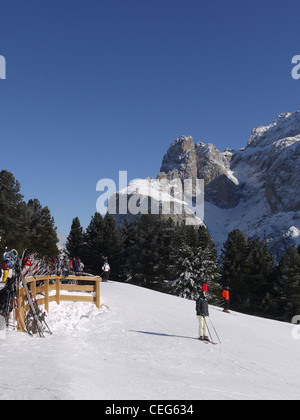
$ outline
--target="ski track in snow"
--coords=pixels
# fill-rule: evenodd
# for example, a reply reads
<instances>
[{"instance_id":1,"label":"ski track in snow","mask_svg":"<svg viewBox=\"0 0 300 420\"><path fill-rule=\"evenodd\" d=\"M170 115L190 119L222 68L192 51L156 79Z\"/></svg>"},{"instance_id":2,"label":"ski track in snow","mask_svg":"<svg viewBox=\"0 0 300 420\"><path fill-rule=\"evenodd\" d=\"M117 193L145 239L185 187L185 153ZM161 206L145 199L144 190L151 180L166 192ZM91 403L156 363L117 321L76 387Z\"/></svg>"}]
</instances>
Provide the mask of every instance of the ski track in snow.
<instances>
[{"instance_id":1,"label":"ski track in snow","mask_svg":"<svg viewBox=\"0 0 300 420\"><path fill-rule=\"evenodd\" d=\"M188 400L220 399L224 400L265 399L300 399L300 382L298 364L300 341L292 338L293 325L239 314L231 316L211 307L210 316L223 344L215 346L197 341L198 323L193 302L126 284L110 282L101 284L101 309L97 309L93 304L80 302L51 303L48 323L54 334L43 339L35 338L13 331L7 331L5 340L0 340L0 400L13 399L25 400L36 399L59 400L63 399ZM209 321L212 336L216 339Z\"/></svg>"}]
</instances>

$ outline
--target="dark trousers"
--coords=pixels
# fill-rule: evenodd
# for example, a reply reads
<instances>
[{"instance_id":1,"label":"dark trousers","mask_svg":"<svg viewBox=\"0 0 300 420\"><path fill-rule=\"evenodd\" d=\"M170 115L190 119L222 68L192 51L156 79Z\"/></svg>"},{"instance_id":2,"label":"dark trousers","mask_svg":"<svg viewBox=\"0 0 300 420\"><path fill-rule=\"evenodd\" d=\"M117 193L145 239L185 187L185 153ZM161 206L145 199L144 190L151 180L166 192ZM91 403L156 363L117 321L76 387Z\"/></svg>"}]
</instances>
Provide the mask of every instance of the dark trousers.
<instances>
[{"instance_id":1,"label":"dark trousers","mask_svg":"<svg viewBox=\"0 0 300 420\"><path fill-rule=\"evenodd\" d=\"M224 308L225 310L229 310L229 302L230 304L229 300L225 300L224 304Z\"/></svg>"},{"instance_id":2,"label":"dark trousers","mask_svg":"<svg viewBox=\"0 0 300 420\"><path fill-rule=\"evenodd\" d=\"M110 272L109 271L105 271L103 274L103 280L108 280L109 278L109 274Z\"/></svg>"}]
</instances>

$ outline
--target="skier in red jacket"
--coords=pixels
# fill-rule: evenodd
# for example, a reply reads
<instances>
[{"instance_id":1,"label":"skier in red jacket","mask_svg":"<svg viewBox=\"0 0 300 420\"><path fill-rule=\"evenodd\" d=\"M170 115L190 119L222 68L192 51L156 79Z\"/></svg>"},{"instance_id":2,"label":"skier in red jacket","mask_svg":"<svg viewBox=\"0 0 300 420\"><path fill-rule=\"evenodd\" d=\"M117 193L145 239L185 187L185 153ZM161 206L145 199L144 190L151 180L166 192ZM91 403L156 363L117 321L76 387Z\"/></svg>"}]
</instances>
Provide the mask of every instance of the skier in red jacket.
<instances>
[{"instance_id":1,"label":"skier in red jacket","mask_svg":"<svg viewBox=\"0 0 300 420\"><path fill-rule=\"evenodd\" d=\"M230 296L229 292L230 288L228 286L224 288L222 293L222 297L224 304L224 312L229 313L229 308Z\"/></svg>"}]
</instances>

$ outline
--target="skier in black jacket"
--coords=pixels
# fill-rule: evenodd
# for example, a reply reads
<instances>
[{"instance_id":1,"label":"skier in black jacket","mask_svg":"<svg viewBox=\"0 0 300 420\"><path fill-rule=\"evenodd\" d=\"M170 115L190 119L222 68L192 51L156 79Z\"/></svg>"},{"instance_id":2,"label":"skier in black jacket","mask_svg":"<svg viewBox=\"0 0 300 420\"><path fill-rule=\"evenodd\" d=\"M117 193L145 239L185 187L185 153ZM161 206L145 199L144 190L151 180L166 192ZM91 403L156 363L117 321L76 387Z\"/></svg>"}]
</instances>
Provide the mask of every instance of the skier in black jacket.
<instances>
[{"instance_id":1,"label":"skier in black jacket","mask_svg":"<svg viewBox=\"0 0 300 420\"><path fill-rule=\"evenodd\" d=\"M200 295L200 296L196 302L196 308L197 316L199 323L199 339L203 341L209 341L207 323L207 319L209 316L209 311L208 302L206 296L206 292L202 291Z\"/></svg>"}]
</instances>

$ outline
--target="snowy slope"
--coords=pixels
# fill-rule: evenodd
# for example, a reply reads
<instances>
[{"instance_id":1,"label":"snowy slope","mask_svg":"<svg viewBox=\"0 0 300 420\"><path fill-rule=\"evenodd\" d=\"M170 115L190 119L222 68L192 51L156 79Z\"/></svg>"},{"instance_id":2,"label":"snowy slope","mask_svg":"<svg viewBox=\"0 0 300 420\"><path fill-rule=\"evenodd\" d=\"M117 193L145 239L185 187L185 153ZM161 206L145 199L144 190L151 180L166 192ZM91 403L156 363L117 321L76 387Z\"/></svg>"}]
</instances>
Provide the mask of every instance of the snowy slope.
<instances>
[{"instance_id":1,"label":"snowy slope","mask_svg":"<svg viewBox=\"0 0 300 420\"><path fill-rule=\"evenodd\" d=\"M54 334L43 339L35 338L11 331L7 332L6 339L0 339L0 399L142 399L180 399L187 400L216 399L296 399L300 398L299 355L300 341L292 338L293 325L237 314L228 315L222 313L219 308L211 307L211 318L220 336L222 344L217 346L207 345L197 340L197 321L193 302L126 284L110 282L101 285L102 310L97 309L92 304L64 302L59 306L52 302L48 322Z\"/></svg>"}]
</instances>

